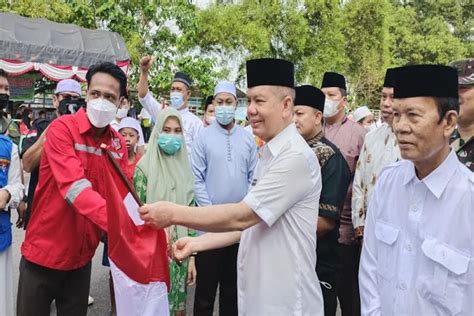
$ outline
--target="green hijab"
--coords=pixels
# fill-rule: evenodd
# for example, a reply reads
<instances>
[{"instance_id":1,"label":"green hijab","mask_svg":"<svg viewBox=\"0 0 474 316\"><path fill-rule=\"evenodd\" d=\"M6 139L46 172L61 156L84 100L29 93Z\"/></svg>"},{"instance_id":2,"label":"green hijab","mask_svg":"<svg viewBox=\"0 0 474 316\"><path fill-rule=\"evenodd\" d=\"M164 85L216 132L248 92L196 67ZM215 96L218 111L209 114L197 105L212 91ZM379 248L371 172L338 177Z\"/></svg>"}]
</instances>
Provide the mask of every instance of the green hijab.
<instances>
[{"instance_id":1,"label":"green hijab","mask_svg":"<svg viewBox=\"0 0 474 316\"><path fill-rule=\"evenodd\" d=\"M150 137L146 152L137 164L137 168L141 169L147 179L146 198L146 203L153 203L159 201L167 201L182 205L189 205L193 202L194 196L194 178L192 173L187 151L184 140L182 147L173 155L168 155L161 150L158 145L158 137L164 125L168 118L173 117L177 119L182 129L183 127L182 120L178 111L169 107L160 112Z\"/></svg>"}]
</instances>

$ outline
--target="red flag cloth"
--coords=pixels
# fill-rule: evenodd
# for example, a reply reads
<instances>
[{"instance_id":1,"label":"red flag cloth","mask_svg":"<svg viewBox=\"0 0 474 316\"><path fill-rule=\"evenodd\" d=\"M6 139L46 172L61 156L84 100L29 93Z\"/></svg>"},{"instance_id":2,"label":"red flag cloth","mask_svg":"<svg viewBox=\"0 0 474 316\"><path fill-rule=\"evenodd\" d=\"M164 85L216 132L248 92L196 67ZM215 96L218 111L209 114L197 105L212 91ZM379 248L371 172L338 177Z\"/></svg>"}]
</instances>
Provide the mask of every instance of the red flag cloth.
<instances>
[{"instance_id":1,"label":"red flag cloth","mask_svg":"<svg viewBox=\"0 0 474 316\"><path fill-rule=\"evenodd\" d=\"M138 205L127 188L123 181L113 167L109 164L108 172L104 172L105 179L106 183L110 183L107 199L108 235L108 254L116 266L131 279L139 283L146 284L153 282L165 282L169 290L170 286L169 266L167 251L167 247L166 232L162 229L158 230L144 224L139 217L138 210Z\"/></svg>"}]
</instances>

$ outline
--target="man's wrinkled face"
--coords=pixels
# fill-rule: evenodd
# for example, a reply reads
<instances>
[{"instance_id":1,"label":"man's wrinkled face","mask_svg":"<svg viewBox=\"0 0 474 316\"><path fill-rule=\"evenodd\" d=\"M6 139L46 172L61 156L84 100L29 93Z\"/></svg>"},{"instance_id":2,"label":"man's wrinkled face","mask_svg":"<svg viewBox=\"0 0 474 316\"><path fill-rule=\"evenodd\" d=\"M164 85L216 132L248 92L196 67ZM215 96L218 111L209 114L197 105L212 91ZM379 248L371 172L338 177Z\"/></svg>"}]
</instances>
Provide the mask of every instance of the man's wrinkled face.
<instances>
[{"instance_id":1,"label":"man's wrinkled face","mask_svg":"<svg viewBox=\"0 0 474 316\"><path fill-rule=\"evenodd\" d=\"M292 114L292 103L293 101L290 96L280 93L281 89L279 87L271 86L255 86L247 90L248 103L247 114L254 134L266 142L270 140L280 132L287 119L291 120Z\"/></svg>"},{"instance_id":2,"label":"man's wrinkled face","mask_svg":"<svg viewBox=\"0 0 474 316\"><path fill-rule=\"evenodd\" d=\"M402 158L418 163L432 159L436 155L443 149L454 129L453 125L448 123L446 116L440 121L437 103L434 98L428 97L411 97L413 98L395 99L393 106L393 128L397 138Z\"/></svg>"}]
</instances>

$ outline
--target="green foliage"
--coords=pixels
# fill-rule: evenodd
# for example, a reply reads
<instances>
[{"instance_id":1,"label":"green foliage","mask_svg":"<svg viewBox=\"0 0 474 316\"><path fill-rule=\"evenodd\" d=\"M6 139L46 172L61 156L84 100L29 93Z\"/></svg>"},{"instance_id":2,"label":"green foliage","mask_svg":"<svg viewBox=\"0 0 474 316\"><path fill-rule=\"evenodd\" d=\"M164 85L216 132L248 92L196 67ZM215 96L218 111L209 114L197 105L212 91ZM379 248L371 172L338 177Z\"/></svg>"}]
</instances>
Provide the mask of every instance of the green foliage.
<instances>
[{"instance_id":1,"label":"green foliage","mask_svg":"<svg viewBox=\"0 0 474 316\"><path fill-rule=\"evenodd\" d=\"M319 87L324 71L336 71L345 74L348 81L353 107L366 103L377 108L380 88L387 67L416 63L447 63L453 60L474 56L474 6L471 0L243 0L230 2L218 1L204 9L199 9L189 1L181 0L16 0L10 1L0 0L0 10L15 12L23 16L43 17L56 22L69 23L92 29L106 29L121 34L126 41L133 64L137 65L140 57L149 53L157 59L151 73L151 89L156 93L167 91L174 72L179 69L188 72L203 95L209 94L217 80L227 77L231 68L238 67L237 81L241 83L245 75L245 60L249 58L266 57L278 57L294 61L296 68L296 79L298 84L309 83ZM136 83L138 68L131 67L131 87Z\"/></svg>"},{"instance_id":2,"label":"green foliage","mask_svg":"<svg viewBox=\"0 0 474 316\"><path fill-rule=\"evenodd\" d=\"M200 91L208 94L213 88L216 80L220 79L227 72L214 70L215 59L193 54L194 45L183 43L183 30L192 34L196 28L196 7L187 1L181 0L176 1L164 0L131 0L127 1L101 0L17 0L8 2L0 2L0 10L14 12L23 16L32 17L43 17L53 21L64 23L71 23L90 29L106 29L121 34L126 42L131 58L132 64L137 65L139 60L143 55L148 54L155 56L157 65L153 71L150 85L155 94L168 89L174 72L183 67L195 81ZM129 87L134 87L137 81L138 73L137 67L131 67Z\"/></svg>"}]
</instances>

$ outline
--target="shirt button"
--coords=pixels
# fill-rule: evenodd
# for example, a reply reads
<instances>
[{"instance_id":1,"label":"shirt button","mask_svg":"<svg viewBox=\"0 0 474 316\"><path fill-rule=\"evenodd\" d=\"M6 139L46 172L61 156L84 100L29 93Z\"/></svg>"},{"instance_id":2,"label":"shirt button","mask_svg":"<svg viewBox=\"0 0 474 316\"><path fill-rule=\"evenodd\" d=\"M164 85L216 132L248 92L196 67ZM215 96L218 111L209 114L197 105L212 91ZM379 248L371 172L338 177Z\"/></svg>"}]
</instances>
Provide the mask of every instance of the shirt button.
<instances>
[{"instance_id":1,"label":"shirt button","mask_svg":"<svg viewBox=\"0 0 474 316\"><path fill-rule=\"evenodd\" d=\"M406 250L409 252L413 251L412 250L412 246L409 244L406 245Z\"/></svg>"},{"instance_id":2,"label":"shirt button","mask_svg":"<svg viewBox=\"0 0 474 316\"><path fill-rule=\"evenodd\" d=\"M418 210L418 208L416 205L412 207L412 212L415 212L415 214Z\"/></svg>"},{"instance_id":3,"label":"shirt button","mask_svg":"<svg viewBox=\"0 0 474 316\"><path fill-rule=\"evenodd\" d=\"M400 282L399 288L404 291L405 291L407 287L405 283L403 281L401 284Z\"/></svg>"}]
</instances>

